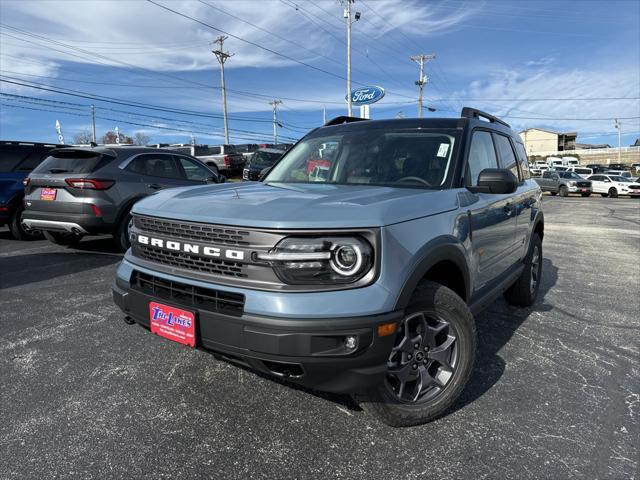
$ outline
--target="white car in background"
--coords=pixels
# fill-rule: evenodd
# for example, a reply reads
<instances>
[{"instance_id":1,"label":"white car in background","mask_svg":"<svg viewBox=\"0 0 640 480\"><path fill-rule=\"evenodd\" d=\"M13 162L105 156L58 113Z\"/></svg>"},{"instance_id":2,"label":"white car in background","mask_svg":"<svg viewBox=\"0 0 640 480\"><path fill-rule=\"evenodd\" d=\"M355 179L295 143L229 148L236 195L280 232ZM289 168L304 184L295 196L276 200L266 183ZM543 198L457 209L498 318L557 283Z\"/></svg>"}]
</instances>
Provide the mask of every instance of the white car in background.
<instances>
[{"instance_id":1,"label":"white car in background","mask_svg":"<svg viewBox=\"0 0 640 480\"><path fill-rule=\"evenodd\" d=\"M621 195L636 197L640 197L640 184L633 182L630 178L615 175L603 174L596 174L587 178L592 182L592 193L601 193L601 196L606 197L616 198Z\"/></svg>"},{"instance_id":2,"label":"white car in background","mask_svg":"<svg viewBox=\"0 0 640 480\"><path fill-rule=\"evenodd\" d=\"M619 176L631 179L632 177L631 172L624 170L608 170L603 173L606 175L610 175Z\"/></svg>"}]
</instances>

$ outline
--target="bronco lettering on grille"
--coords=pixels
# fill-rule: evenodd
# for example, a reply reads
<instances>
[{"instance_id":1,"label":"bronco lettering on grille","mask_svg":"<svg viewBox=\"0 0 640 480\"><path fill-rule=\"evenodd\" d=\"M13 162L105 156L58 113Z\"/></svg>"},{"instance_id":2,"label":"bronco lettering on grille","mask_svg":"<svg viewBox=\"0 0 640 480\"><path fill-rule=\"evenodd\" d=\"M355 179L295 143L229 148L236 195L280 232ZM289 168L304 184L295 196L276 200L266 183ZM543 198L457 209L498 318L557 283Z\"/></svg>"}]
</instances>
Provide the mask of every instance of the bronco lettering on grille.
<instances>
[{"instance_id":1,"label":"bronco lettering on grille","mask_svg":"<svg viewBox=\"0 0 640 480\"><path fill-rule=\"evenodd\" d=\"M177 251L212 257L222 257L234 260L244 260L244 252L239 250L227 249L223 249L216 247L202 246L195 244L167 240L151 237L144 235L137 235L137 242L144 245L148 245L160 248L164 248L168 250Z\"/></svg>"}]
</instances>

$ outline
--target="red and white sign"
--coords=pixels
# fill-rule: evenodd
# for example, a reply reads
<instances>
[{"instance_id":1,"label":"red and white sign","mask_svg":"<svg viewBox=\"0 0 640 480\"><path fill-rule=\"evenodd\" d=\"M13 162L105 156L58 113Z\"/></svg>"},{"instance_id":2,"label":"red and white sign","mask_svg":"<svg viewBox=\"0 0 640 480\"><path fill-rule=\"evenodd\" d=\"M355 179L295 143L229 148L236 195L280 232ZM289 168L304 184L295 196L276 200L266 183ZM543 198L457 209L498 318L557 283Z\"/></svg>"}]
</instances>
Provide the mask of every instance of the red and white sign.
<instances>
[{"instance_id":1,"label":"red and white sign","mask_svg":"<svg viewBox=\"0 0 640 480\"><path fill-rule=\"evenodd\" d=\"M149 303L150 326L151 332L168 339L187 346L195 347L195 317L193 313L188 311L154 302Z\"/></svg>"},{"instance_id":2,"label":"red and white sign","mask_svg":"<svg viewBox=\"0 0 640 480\"><path fill-rule=\"evenodd\" d=\"M43 200L52 201L56 199L57 190L53 188L42 188L41 192L40 193L40 199Z\"/></svg>"}]
</instances>

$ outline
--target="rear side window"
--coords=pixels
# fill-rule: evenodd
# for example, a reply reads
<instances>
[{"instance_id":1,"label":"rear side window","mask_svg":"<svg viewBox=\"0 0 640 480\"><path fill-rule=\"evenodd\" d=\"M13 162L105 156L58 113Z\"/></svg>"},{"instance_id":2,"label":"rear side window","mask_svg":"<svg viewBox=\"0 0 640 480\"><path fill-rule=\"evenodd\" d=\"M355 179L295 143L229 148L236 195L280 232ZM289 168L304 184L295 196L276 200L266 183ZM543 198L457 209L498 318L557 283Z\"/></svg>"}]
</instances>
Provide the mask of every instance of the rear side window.
<instances>
[{"instance_id":1,"label":"rear side window","mask_svg":"<svg viewBox=\"0 0 640 480\"><path fill-rule=\"evenodd\" d=\"M103 167L113 160L115 157L100 154L92 151L84 150L59 150L45 159L40 165L33 170L33 173L75 173L80 174L91 173Z\"/></svg>"},{"instance_id":2,"label":"rear side window","mask_svg":"<svg viewBox=\"0 0 640 480\"><path fill-rule=\"evenodd\" d=\"M530 179L530 173L528 159L524 145L516 141L515 145L521 172L522 176L525 180Z\"/></svg>"},{"instance_id":3,"label":"rear side window","mask_svg":"<svg viewBox=\"0 0 640 480\"><path fill-rule=\"evenodd\" d=\"M496 141L496 145L499 152L500 167L504 169L509 169L513 173L516 178L522 179L519 174L517 162L511 143L508 137L494 133L494 137Z\"/></svg>"},{"instance_id":4,"label":"rear side window","mask_svg":"<svg viewBox=\"0 0 640 480\"><path fill-rule=\"evenodd\" d=\"M480 172L487 168L497 168L497 158L492 138L490 133L485 131L474 131L472 139L468 159L468 177L465 181L471 186L477 186L478 177Z\"/></svg>"},{"instance_id":5,"label":"rear side window","mask_svg":"<svg viewBox=\"0 0 640 480\"><path fill-rule=\"evenodd\" d=\"M178 169L173 156L169 154L144 154L136 157L127 165L126 170L135 173L142 175L164 178L181 179L183 177Z\"/></svg>"}]
</instances>

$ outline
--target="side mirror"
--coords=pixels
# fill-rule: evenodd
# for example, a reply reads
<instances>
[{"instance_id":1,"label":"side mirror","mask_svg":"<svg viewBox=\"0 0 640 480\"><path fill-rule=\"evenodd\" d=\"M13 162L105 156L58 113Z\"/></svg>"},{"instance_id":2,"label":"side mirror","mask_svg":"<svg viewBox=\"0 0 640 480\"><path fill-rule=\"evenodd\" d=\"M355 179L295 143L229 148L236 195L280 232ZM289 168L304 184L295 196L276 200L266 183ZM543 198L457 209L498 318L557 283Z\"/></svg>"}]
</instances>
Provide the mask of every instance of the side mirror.
<instances>
[{"instance_id":1,"label":"side mirror","mask_svg":"<svg viewBox=\"0 0 640 480\"><path fill-rule=\"evenodd\" d=\"M258 181L262 181L270 171L273 168L271 167L267 167L262 170L261 171L259 175Z\"/></svg>"},{"instance_id":2,"label":"side mirror","mask_svg":"<svg viewBox=\"0 0 640 480\"><path fill-rule=\"evenodd\" d=\"M471 187L471 191L484 193L497 194L509 194L515 192L518 186L518 178L508 169L489 168L481 171L478 178L478 183L477 187Z\"/></svg>"}]
</instances>

